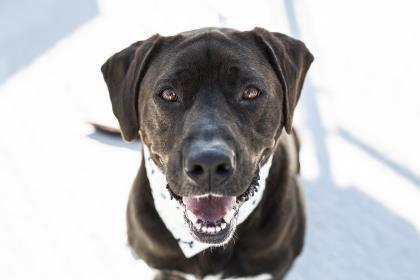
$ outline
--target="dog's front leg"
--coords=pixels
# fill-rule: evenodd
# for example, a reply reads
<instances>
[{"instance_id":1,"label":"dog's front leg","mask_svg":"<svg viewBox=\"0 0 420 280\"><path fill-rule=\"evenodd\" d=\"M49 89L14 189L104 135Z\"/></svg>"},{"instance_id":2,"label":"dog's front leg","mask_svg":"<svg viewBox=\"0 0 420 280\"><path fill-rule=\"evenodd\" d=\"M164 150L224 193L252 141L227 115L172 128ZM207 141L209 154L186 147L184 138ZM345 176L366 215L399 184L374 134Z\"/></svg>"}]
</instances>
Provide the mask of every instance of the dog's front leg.
<instances>
[{"instance_id":1,"label":"dog's front leg","mask_svg":"<svg viewBox=\"0 0 420 280\"><path fill-rule=\"evenodd\" d=\"M186 280L188 279L184 273L172 270L159 270L161 271L157 271L156 276L155 274L154 280Z\"/></svg>"}]
</instances>

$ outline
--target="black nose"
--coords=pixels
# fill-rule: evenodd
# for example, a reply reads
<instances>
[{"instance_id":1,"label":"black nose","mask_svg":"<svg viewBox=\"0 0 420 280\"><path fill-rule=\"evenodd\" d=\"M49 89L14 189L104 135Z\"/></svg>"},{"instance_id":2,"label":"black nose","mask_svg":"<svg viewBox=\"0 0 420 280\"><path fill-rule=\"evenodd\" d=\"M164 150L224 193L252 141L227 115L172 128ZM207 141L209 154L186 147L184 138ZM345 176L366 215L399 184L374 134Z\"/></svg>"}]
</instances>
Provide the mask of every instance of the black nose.
<instances>
[{"instance_id":1,"label":"black nose","mask_svg":"<svg viewBox=\"0 0 420 280\"><path fill-rule=\"evenodd\" d=\"M186 174L194 181L201 186L207 186L221 183L232 175L235 167L235 156L233 151L224 143L214 142L209 143L200 141L192 144L185 157L184 165Z\"/></svg>"}]
</instances>

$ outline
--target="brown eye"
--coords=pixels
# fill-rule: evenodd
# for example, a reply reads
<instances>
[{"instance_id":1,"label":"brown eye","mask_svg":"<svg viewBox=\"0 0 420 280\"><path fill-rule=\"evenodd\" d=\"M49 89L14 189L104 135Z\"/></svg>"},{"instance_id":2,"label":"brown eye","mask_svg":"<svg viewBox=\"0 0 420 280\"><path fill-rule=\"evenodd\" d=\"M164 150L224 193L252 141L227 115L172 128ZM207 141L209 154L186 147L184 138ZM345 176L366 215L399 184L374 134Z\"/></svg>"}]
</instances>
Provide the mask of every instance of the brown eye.
<instances>
[{"instance_id":1,"label":"brown eye","mask_svg":"<svg viewBox=\"0 0 420 280\"><path fill-rule=\"evenodd\" d=\"M261 94L260 90L254 87L249 87L245 89L242 94L242 98L246 100L252 100L256 98Z\"/></svg>"},{"instance_id":2,"label":"brown eye","mask_svg":"<svg viewBox=\"0 0 420 280\"><path fill-rule=\"evenodd\" d=\"M165 89L159 94L162 99L168 102L173 102L177 101L178 98L174 90L170 89Z\"/></svg>"}]
</instances>

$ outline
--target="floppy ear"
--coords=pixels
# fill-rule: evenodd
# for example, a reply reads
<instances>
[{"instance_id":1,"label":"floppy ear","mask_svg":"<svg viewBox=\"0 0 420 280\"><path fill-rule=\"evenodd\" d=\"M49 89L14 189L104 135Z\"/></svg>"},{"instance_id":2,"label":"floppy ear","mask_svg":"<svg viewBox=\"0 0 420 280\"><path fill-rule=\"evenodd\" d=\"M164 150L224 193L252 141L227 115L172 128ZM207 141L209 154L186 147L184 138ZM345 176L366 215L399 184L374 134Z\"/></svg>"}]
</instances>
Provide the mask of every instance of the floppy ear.
<instances>
[{"instance_id":1,"label":"floppy ear","mask_svg":"<svg viewBox=\"0 0 420 280\"><path fill-rule=\"evenodd\" d=\"M140 41L135 43L123 50L113 55L102 65L101 70L108 88L114 114L117 118L120 125L123 138L125 141L129 142L137 138L139 128L137 106L138 94L140 83L146 72L151 56L160 36L157 34L144 41Z\"/></svg>"},{"instance_id":2,"label":"floppy ear","mask_svg":"<svg viewBox=\"0 0 420 280\"><path fill-rule=\"evenodd\" d=\"M256 34L257 39L263 44L271 64L282 85L283 89L284 101L283 99L285 126L287 133L290 134L292 130L292 125L293 113L299 98L306 74L314 58L303 42L292 38L284 34L271 32L261 28L256 28L252 31Z\"/></svg>"}]
</instances>

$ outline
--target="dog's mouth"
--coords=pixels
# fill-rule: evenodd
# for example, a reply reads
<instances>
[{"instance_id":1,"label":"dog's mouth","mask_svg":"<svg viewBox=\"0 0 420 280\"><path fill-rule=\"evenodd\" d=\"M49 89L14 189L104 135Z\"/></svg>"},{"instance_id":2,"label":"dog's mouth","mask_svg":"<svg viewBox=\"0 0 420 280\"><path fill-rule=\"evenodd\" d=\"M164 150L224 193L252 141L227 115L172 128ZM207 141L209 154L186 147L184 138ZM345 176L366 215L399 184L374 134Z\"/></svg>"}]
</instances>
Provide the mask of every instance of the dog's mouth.
<instances>
[{"instance_id":1,"label":"dog's mouth","mask_svg":"<svg viewBox=\"0 0 420 280\"><path fill-rule=\"evenodd\" d=\"M236 197L228 196L223 196L205 195L207 196L191 197L183 197L183 203L185 206L185 220L189 226L190 232L194 238L202 242L220 245L229 239L235 227L235 222L238 211L238 206L236 202Z\"/></svg>"},{"instance_id":2,"label":"dog's mouth","mask_svg":"<svg viewBox=\"0 0 420 280\"><path fill-rule=\"evenodd\" d=\"M259 174L257 172L246 191L238 196L224 196L212 194L196 196L188 196L182 197L174 193L168 184L167 188L172 198L176 199L184 208L184 218L189 228L190 233L193 238L203 243L207 243L216 246L220 246L227 243L232 236L236 227L239 207L258 191Z\"/></svg>"}]
</instances>

